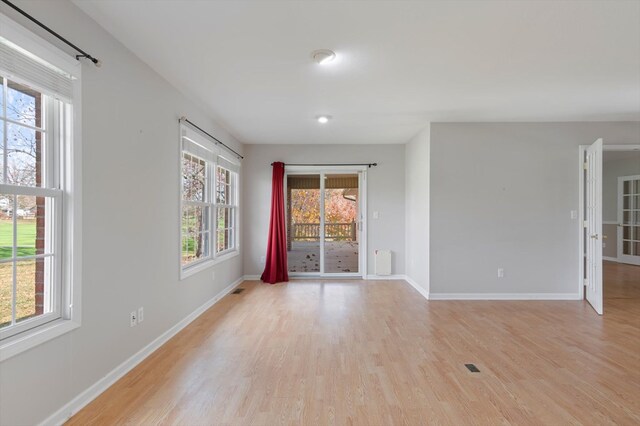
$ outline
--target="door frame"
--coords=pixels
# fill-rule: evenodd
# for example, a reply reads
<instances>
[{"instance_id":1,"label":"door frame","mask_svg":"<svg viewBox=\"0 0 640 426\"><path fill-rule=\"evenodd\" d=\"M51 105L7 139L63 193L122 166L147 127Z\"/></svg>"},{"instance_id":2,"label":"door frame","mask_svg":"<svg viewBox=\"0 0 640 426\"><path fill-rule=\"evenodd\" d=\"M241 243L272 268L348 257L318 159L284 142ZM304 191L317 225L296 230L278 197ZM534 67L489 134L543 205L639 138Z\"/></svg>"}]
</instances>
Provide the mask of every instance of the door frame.
<instances>
[{"instance_id":1,"label":"door frame","mask_svg":"<svg viewBox=\"0 0 640 426\"><path fill-rule=\"evenodd\" d=\"M320 177L320 201L321 205L320 214L320 228L323 229L324 221L324 178L325 174L339 174L350 173L359 175L359 191L360 237L358 255L358 261L359 271L355 273L299 272L289 272L289 276L299 278L335 277L352 278L359 278L366 279L367 273L368 257L367 234L368 236L367 205L367 166L285 166L284 187L285 206L288 201L287 196L287 179L288 175L305 174L318 174ZM321 231L320 240L320 259L321 271L324 271L324 236Z\"/></svg>"},{"instance_id":2,"label":"door frame","mask_svg":"<svg viewBox=\"0 0 640 426\"><path fill-rule=\"evenodd\" d=\"M584 166L586 150L591 145L580 145L579 148L578 174L579 188L578 222L577 224L579 237L578 250L578 292L580 301L585 299L585 281L584 277L585 271L584 259L585 253L584 254L585 247L584 218L585 210L584 205L585 199L584 192L585 188L584 175ZM614 145L603 144L603 151L624 151L633 152L640 151L640 144Z\"/></svg>"},{"instance_id":3,"label":"door frame","mask_svg":"<svg viewBox=\"0 0 640 426\"><path fill-rule=\"evenodd\" d=\"M640 263L635 263L636 259L626 261L622 261L624 256L632 257L632 255L625 255L623 252L623 226L620 225L623 224L623 195L622 197L623 189L623 182L626 180L640 180L640 175L630 175L626 176L619 176L617 186L617 225L618 225L616 230L617 234L617 238L616 257L619 262L634 265L640 265Z\"/></svg>"}]
</instances>

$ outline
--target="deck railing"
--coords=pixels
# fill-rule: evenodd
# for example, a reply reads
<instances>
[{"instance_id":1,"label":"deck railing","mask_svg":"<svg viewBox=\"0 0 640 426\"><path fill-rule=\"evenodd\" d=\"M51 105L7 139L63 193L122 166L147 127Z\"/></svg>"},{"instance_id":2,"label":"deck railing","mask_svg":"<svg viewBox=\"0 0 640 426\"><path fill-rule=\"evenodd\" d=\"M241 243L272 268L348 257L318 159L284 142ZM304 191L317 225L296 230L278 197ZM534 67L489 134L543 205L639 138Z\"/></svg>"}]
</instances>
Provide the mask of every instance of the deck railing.
<instances>
[{"instance_id":1,"label":"deck railing","mask_svg":"<svg viewBox=\"0 0 640 426\"><path fill-rule=\"evenodd\" d=\"M350 223L325 223L325 239L336 240L356 241L356 231L357 227L355 222ZM293 241L320 241L320 223L293 223Z\"/></svg>"}]
</instances>

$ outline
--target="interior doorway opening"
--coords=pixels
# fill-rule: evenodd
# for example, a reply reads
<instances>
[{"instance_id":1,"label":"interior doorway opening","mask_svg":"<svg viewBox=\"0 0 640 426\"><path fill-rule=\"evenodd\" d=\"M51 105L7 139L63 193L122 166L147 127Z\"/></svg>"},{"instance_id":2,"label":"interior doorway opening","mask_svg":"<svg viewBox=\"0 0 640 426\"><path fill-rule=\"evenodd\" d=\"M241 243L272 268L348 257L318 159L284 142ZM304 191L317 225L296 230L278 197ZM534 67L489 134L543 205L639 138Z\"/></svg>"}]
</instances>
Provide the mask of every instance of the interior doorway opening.
<instances>
[{"instance_id":1,"label":"interior doorway opening","mask_svg":"<svg viewBox=\"0 0 640 426\"><path fill-rule=\"evenodd\" d=\"M580 152L581 187L580 192L581 201L580 206L581 227L580 238L580 290L598 313L603 314L605 305L617 303L640 303L640 145L599 145L597 142L588 147L581 147Z\"/></svg>"}]
</instances>

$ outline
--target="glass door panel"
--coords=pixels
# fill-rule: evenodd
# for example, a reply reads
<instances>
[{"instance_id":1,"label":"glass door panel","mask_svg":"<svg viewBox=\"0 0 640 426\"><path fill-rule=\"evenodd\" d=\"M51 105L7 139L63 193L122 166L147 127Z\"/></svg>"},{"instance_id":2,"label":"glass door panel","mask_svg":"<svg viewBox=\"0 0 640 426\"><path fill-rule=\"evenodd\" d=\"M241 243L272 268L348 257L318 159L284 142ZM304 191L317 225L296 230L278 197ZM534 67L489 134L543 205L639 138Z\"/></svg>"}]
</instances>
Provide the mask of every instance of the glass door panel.
<instances>
[{"instance_id":1,"label":"glass door panel","mask_svg":"<svg viewBox=\"0 0 640 426\"><path fill-rule=\"evenodd\" d=\"M356 172L347 174L324 174L324 273L330 273L351 274L359 272L359 243L360 237L359 226L360 222L359 201L359 176Z\"/></svg>"},{"instance_id":2,"label":"glass door panel","mask_svg":"<svg viewBox=\"0 0 640 426\"><path fill-rule=\"evenodd\" d=\"M295 273L321 273L320 246L320 228L321 204L320 174L292 174L287 176L287 199L286 203L287 215L287 231L288 271Z\"/></svg>"},{"instance_id":3,"label":"glass door panel","mask_svg":"<svg viewBox=\"0 0 640 426\"><path fill-rule=\"evenodd\" d=\"M620 260L624 262L631 263L640 264L640 180L635 177L630 177L623 180L622 184L621 203L622 209L621 213L622 219L619 225L621 228L621 253Z\"/></svg>"}]
</instances>

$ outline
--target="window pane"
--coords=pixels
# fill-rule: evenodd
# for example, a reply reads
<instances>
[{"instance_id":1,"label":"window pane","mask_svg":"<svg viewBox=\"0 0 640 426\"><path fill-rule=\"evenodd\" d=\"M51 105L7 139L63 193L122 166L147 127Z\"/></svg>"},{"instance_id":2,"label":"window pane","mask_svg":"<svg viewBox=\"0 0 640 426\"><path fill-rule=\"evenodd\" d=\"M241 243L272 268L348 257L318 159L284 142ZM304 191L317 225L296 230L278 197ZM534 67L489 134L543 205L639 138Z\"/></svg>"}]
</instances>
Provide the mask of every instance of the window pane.
<instances>
[{"instance_id":1,"label":"window pane","mask_svg":"<svg viewBox=\"0 0 640 426\"><path fill-rule=\"evenodd\" d=\"M52 282L51 261L52 257L44 258L24 260L16 262L16 275L17 279L16 296L16 323L46 313L50 312L50 304L46 299L51 292L51 288L44 287L46 283L49 287Z\"/></svg>"},{"instance_id":2,"label":"window pane","mask_svg":"<svg viewBox=\"0 0 640 426\"><path fill-rule=\"evenodd\" d=\"M0 120L0 183L4 183L4 153L5 151L4 146L5 142L4 135L4 120Z\"/></svg>"},{"instance_id":3,"label":"window pane","mask_svg":"<svg viewBox=\"0 0 640 426\"><path fill-rule=\"evenodd\" d=\"M45 213L46 209L46 197L27 196L21 195L17 197L17 208L16 212L17 226L17 256L32 256L37 254L52 253L52 243L50 233L46 221Z\"/></svg>"},{"instance_id":4,"label":"window pane","mask_svg":"<svg viewBox=\"0 0 640 426\"><path fill-rule=\"evenodd\" d=\"M7 95L7 118L27 125L42 128L41 120L42 116L41 111L42 99L42 95L36 91L25 86L9 81Z\"/></svg>"},{"instance_id":5,"label":"window pane","mask_svg":"<svg viewBox=\"0 0 640 426\"><path fill-rule=\"evenodd\" d=\"M12 215L14 210L13 201L13 195L5 194L0 194L0 259L5 259L13 257L13 226Z\"/></svg>"},{"instance_id":6,"label":"window pane","mask_svg":"<svg viewBox=\"0 0 640 426\"><path fill-rule=\"evenodd\" d=\"M4 78L2 77L0 77L0 117L4 117Z\"/></svg>"},{"instance_id":7,"label":"window pane","mask_svg":"<svg viewBox=\"0 0 640 426\"><path fill-rule=\"evenodd\" d=\"M220 204L231 204L232 202L229 196L230 194L230 188L229 171L221 167L217 167L216 192L216 202Z\"/></svg>"},{"instance_id":8,"label":"window pane","mask_svg":"<svg viewBox=\"0 0 640 426\"><path fill-rule=\"evenodd\" d=\"M224 250L225 248L225 234L224 230L218 230L217 232L217 236L216 251L219 252Z\"/></svg>"},{"instance_id":9,"label":"window pane","mask_svg":"<svg viewBox=\"0 0 640 426\"><path fill-rule=\"evenodd\" d=\"M203 160L184 152L183 157L182 169L183 177L183 199L193 201L207 201L206 196L206 162Z\"/></svg>"},{"instance_id":10,"label":"window pane","mask_svg":"<svg viewBox=\"0 0 640 426\"><path fill-rule=\"evenodd\" d=\"M201 234L201 242L202 246L201 248L203 257L207 257L211 254L209 253L210 241L210 236L209 232L206 232Z\"/></svg>"},{"instance_id":11,"label":"window pane","mask_svg":"<svg viewBox=\"0 0 640 426\"><path fill-rule=\"evenodd\" d=\"M7 129L7 170L6 183L11 184L27 186L41 186L42 167L42 149L43 133L38 131L14 124L8 124Z\"/></svg>"},{"instance_id":12,"label":"window pane","mask_svg":"<svg viewBox=\"0 0 640 426\"><path fill-rule=\"evenodd\" d=\"M192 235L189 232L192 227L192 208L189 206L184 206L182 214L182 263L184 264L190 262L193 258L194 248Z\"/></svg>"},{"instance_id":13,"label":"window pane","mask_svg":"<svg viewBox=\"0 0 640 426\"><path fill-rule=\"evenodd\" d=\"M10 261L6 263L0 263L0 328L11 325L12 311L12 277L13 265Z\"/></svg>"},{"instance_id":14,"label":"window pane","mask_svg":"<svg viewBox=\"0 0 640 426\"><path fill-rule=\"evenodd\" d=\"M207 229L208 227L209 207L195 206L184 206L182 217L182 265L209 256L209 238Z\"/></svg>"}]
</instances>

